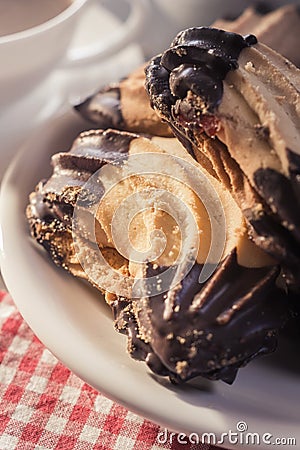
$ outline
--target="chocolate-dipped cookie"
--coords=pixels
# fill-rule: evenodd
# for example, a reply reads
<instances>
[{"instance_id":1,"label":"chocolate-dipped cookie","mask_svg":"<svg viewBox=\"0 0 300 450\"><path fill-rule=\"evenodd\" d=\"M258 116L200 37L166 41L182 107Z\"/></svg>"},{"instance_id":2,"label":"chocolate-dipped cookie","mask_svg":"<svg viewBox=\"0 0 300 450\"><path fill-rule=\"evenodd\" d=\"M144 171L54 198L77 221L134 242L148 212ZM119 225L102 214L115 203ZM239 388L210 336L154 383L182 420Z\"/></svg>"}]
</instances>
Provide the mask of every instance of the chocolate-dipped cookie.
<instances>
[{"instance_id":1,"label":"chocolate-dipped cookie","mask_svg":"<svg viewBox=\"0 0 300 450\"><path fill-rule=\"evenodd\" d=\"M77 139L69 152L56 154L52 157L53 173L49 179L40 183L30 197L27 215L32 235L46 250L55 263L77 276L88 280L104 293L107 302L113 310L116 329L128 336L128 350L134 358L144 360L155 373L168 376L175 381L185 381L198 375L211 379L220 379L230 383L234 380L238 369L260 354L268 353L276 348L278 331L286 320L287 312L285 295L276 285L279 269L277 263L255 245L249 238L243 215L233 198L220 182L196 162L175 138L147 137L136 134L112 130L83 132ZM213 214L220 220L216 212L219 201L223 208L226 225L224 241L218 260L208 259L213 238L208 214L201 199L195 192L192 180L198 173L200 185L205 179L216 194L218 201L211 195ZM144 245L150 239L155 243L161 238L153 234L157 229L167 237L165 248L151 259L139 261L122 247L123 234L131 232L130 239L141 253ZM112 225L122 203L138 195L139 214L134 214L127 229L122 221L120 242L116 241ZM194 222L202 240L190 265L191 248L195 243L190 238ZM123 171L136 156L139 170L125 177ZM165 210L159 207L162 191L170 192ZM210 276L201 279L204 267L214 266ZM187 206L188 215L181 214L181 203ZM75 213L77 209L83 214L81 223ZM175 197L175 211L169 210ZM93 189L89 189L90 181L94 177ZM182 242L181 235L187 236L187 243ZM94 236L89 226L92 217ZM184 259L178 258L183 248ZM99 260L99 251L105 261ZM180 274L187 265L186 273ZM164 160L166 169L161 165Z\"/></svg>"},{"instance_id":2,"label":"chocolate-dipped cookie","mask_svg":"<svg viewBox=\"0 0 300 450\"><path fill-rule=\"evenodd\" d=\"M228 383L233 382L240 367L244 366L255 357L275 351L277 344L277 331L284 323L284 300L274 284L279 270L274 267L246 268L238 264L236 252L234 249L223 261L207 283L200 284L198 280L202 267L197 263L178 286L164 294L132 300L133 309L136 313L136 321L138 325L135 329L145 342L152 343L149 352L144 357L147 363L153 371L159 374L167 369L173 382L183 382L199 375L212 380L220 379ZM152 275L164 270L164 267L154 268L149 264L146 275ZM139 343L135 342L135 356L138 356ZM120 318L120 310L116 301L117 311ZM148 283L145 278L145 290Z\"/></svg>"},{"instance_id":3,"label":"chocolate-dipped cookie","mask_svg":"<svg viewBox=\"0 0 300 450\"><path fill-rule=\"evenodd\" d=\"M112 128L134 132L165 136L172 136L172 133L167 124L163 123L150 106L144 84L145 84L144 64L118 83L114 83L103 88L98 92L91 96L81 103L75 106L76 111L80 113L85 118L98 127L103 129Z\"/></svg>"},{"instance_id":4,"label":"chocolate-dipped cookie","mask_svg":"<svg viewBox=\"0 0 300 450\"><path fill-rule=\"evenodd\" d=\"M112 128L134 132L165 136L172 136L171 130L155 113L150 107L145 88L144 64L118 83L114 83L103 88L79 104L75 106L76 111L93 124L102 129ZM243 14L234 20L218 20L211 26L242 34L252 33L256 35L259 40L277 51L295 64L300 65L299 53L297 48L298 36L298 31L300 27L300 16L299 11L295 5L287 5L272 11L267 5L262 3L245 9Z\"/></svg>"},{"instance_id":5,"label":"chocolate-dipped cookie","mask_svg":"<svg viewBox=\"0 0 300 450\"><path fill-rule=\"evenodd\" d=\"M257 42L256 36L251 35L244 37L238 34L212 28L201 27L186 30L180 33L164 53L154 58L147 69L147 89L153 107L172 128L177 136L196 159L201 152L210 162L216 175L233 194L254 230L253 236L256 243L282 262L286 270L288 286L296 286L300 254L299 228L300 208L299 198L300 150L299 92L300 72L294 65L266 46ZM209 145L203 146L204 141L209 141Z\"/></svg>"}]
</instances>

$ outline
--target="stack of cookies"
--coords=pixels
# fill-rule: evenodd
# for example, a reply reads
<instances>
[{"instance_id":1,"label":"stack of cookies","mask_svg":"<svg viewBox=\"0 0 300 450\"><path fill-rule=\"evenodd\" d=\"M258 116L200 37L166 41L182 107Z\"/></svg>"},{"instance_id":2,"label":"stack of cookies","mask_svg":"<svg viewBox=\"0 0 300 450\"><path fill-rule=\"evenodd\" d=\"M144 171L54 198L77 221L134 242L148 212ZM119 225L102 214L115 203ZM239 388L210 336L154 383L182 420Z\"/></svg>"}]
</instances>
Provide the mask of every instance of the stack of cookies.
<instances>
[{"instance_id":1,"label":"stack of cookies","mask_svg":"<svg viewBox=\"0 0 300 450\"><path fill-rule=\"evenodd\" d=\"M176 36L169 48L120 82L106 87L76 107L77 112L91 122L92 129L80 134L69 151L56 154L52 157L53 173L49 179L40 182L32 194L26 212L32 235L46 250L54 262L74 275L91 283L101 292L113 311L115 328L128 336L128 350L132 357L145 361L154 373L168 377L174 382L184 382L196 376L233 383L239 368L258 356L276 350L279 332L288 322L290 314L290 295L297 296L300 289L299 267L300 257L300 120L299 95L300 75L296 41L300 23L300 15L293 5L274 11L249 9L235 21L218 21L213 26L188 29Z\"/></svg>"}]
</instances>

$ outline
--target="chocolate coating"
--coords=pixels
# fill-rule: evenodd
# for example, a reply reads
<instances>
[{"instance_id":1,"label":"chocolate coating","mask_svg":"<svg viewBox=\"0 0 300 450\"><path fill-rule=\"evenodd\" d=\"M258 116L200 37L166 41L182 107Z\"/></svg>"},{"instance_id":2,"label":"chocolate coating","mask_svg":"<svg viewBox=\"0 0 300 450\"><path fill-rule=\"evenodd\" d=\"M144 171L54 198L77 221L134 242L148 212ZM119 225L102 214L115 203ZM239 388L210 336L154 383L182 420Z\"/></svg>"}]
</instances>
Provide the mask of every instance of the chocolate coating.
<instances>
[{"instance_id":1,"label":"chocolate coating","mask_svg":"<svg viewBox=\"0 0 300 450\"><path fill-rule=\"evenodd\" d=\"M200 95L208 110L213 111L218 106L222 99L223 91L223 80L228 72L238 67L237 60L242 49L257 43L255 36L251 35L244 37L234 33L207 27L201 27L199 28L191 28L179 33L171 45L169 49L164 52L161 57L153 59L151 64L147 71L147 80L157 79L158 84L165 84L165 89L161 85L160 92L165 91L170 93L174 96L181 98L185 97L188 89L196 95ZM151 81L146 81L146 87L151 90L154 83ZM151 98L155 104L155 92L151 91ZM160 106L164 100L160 99Z\"/></svg>"},{"instance_id":2,"label":"chocolate coating","mask_svg":"<svg viewBox=\"0 0 300 450\"><path fill-rule=\"evenodd\" d=\"M94 173L107 163L119 164L128 157L129 145L136 135L123 132L93 130L81 133L74 143L70 151L56 154L52 157L53 173L49 180L40 182L30 197L30 204L27 208L27 216L33 237L43 246L57 265L67 267L67 259L70 255L72 244L72 219L74 206L83 186ZM85 201L91 203L95 200L91 195ZM64 242L60 243L62 238Z\"/></svg>"},{"instance_id":3,"label":"chocolate coating","mask_svg":"<svg viewBox=\"0 0 300 450\"><path fill-rule=\"evenodd\" d=\"M289 172L292 185L294 192L297 197L299 203L300 193L300 155L288 149L287 152L287 156L289 164Z\"/></svg>"},{"instance_id":4,"label":"chocolate coating","mask_svg":"<svg viewBox=\"0 0 300 450\"><path fill-rule=\"evenodd\" d=\"M173 382L182 382L199 375L209 379L220 379L228 383L233 383L238 369L260 354L272 352L276 348L278 330L283 324L286 316L285 303L274 282L278 274L278 267L267 267L255 269L242 267L237 262L236 253L234 250L220 265L209 281L201 285L198 280L202 266L196 263L180 284L166 294L157 295L149 298L132 299L133 307L128 307L128 303L121 299L115 302L114 308L116 317L117 328L127 334L129 339L129 350L134 358L145 361L155 373L162 375L168 374ZM163 267L154 268L148 265L147 277L161 274L167 268ZM145 278L145 292L147 292L147 278ZM146 336L143 340L143 330L146 330Z\"/></svg>"},{"instance_id":5,"label":"chocolate coating","mask_svg":"<svg viewBox=\"0 0 300 450\"><path fill-rule=\"evenodd\" d=\"M120 90L119 86L108 86L97 93L89 97L83 102L75 106L75 109L86 119L99 126L104 129L111 128L120 129L124 129L124 122L121 109L120 98Z\"/></svg>"},{"instance_id":6,"label":"chocolate coating","mask_svg":"<svg viewBox=\"0 0 300 450\"><path fill-rule=\"evenodd\" d=\"M273 169L267 168L258 169L254 174L254 179L259 192L271 207L275 214L279 215L279 219L285 227L296 240L295 245L300 244L300 217L299 213L300 207L300 199L297 192L293 189L293 185L288 178ZM298 253L300 256L300 246L298 249ZM290 204L293 204L293 208L291 208Z\"/></svg>"},{"instance_id":7,"label":"chocolate coating","mask_svg":"<svg viewBox=\"0 0 300 450\"><path fill-rule=\"evenodd\" d=\"M282 276L287 290L295 290L299 292L300 288L300 279L299 275L300 259L300 251L299 242L297 238L298 230L291 223L289 228L287 227L288 223L283 218L279 216L278 212L284 213L286 207L290 205L289 197L282 197L280 194L274 198L274 207L277 208L277 213L272 213L266 204L265 209L257 215L253 214L253 210L244 210L244 214L251 227L249 230L250 234L257 245L264 249L268 253L274 256L281 266ZM276 193L276 187L282 193L283 189L281 185L277 185L272 192ZM271 194L272 190L268 188L268 182L263 188ZM291 217L290 212L294 208L287 208L288 213L288 217ZM264 178L265 174L261 170L260 177ZM280 198L282 198L282 211L280 207ZM290 192L290 185L288 190ZM298 219L297 213L296 218Z\"/></svg>"},{"instance_id":8,"label":"chocolate coating","mask_svg":"<svg viewBox=\"0 0 300 450\"><path fill-rule=\"evenodd\" d=\"M255 12L261 15L265 15L269 13L275 9L272 5L264 1L262 1L254 3L254 8Z\"/></svg>"}]
</instances>

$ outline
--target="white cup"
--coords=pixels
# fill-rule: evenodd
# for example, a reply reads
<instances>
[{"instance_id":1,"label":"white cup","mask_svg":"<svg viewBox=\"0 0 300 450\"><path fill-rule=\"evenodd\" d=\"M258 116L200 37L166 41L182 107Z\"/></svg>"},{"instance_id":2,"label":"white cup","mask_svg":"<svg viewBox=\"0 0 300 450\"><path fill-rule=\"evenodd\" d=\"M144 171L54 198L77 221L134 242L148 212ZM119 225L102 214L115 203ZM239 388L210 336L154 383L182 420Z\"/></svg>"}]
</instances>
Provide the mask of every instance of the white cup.
<instances>
[{"instance_id":1,"label":"white cup","mask_svg":"<svg viewBox=\"0 0 300 450\"><path fill-rule=\"evenodd\" d=\"M0 113L4 110L4 105L10 104L24 95L28 93L45 79L52 70L59 68L71 68L82 67L90 63L94 63L112 55L134 40L140 31L146 15L147 0L119 0L120 6L128 5L130 9L126 20L110 33L105 40L80 48L69 48L71 41L84 8L92 1L101 1L99 0L74 0L67 8L53 18L43 23L22 31L0 37Z\"/></svg>"},{"instance_id":2,"label":"white cup","mask_svg":"<svg viewBox=\"0 0 300 450\"><path fill-rule=\"evenodd\" d=\"M145 56L149 58L162 51L169 46L171 42L177 33L185 28L197 26L209 26L217 19L228 17L237 17L246 8L258 2L255 0L161 0L149 0L151 5L151 10L141 43ZM271 7L277 7L289 3L300 3L300 0L264 0L265 4Z\"/></svg>"}]
</instances>

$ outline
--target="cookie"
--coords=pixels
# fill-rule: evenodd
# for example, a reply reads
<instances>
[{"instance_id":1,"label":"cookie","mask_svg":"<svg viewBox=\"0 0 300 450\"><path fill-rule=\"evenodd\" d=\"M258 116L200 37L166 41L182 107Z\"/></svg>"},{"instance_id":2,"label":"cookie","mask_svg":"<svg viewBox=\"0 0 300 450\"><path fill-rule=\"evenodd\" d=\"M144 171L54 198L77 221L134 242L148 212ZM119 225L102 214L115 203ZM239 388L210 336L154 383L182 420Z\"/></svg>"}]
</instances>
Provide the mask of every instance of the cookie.
<instances>
[{"instance_id":1,"label":"cookie","mask_svg":"<svg viewBox=\"0 0 300 450\"><path fill-rule=\"evenodd\" d=\"M144 65L143 65L119 82L107 86L81 103L75 106L75 110L94 125L103 129L111 128L133 132L157 135L160 136L172 136L172 133L168 126L162 122L150 106L144 84L145 82Z\"/></svg>"},{"instance_id":2,"label":"cookie","mask_svg":"<svg viewBox=\"0 0 300 450\"><path fill-rule=\"evenodd\" d=\"M252 35L244 37L238 34L212 28L201 27L185 30L176 37L169 49L152 60L147 69L147 89L153 107L163 120L168 122L177 136L186 147L197 159L197 153L203 153L213 166L217 176L235 197L254 231L253 236L257 243L287 267L287 282L289 286L296 285L300 251L299 243L299 170L300 166L299 151L299 70L290 62L266 46L257 42L256 37ZM202 146L208 140L210 145Z\"/></svg>"},{"instance_id":3,"label":"cookie","mask_svg":"<svg viewBox=\"0 0 300 450\"><path fill-rule=\"evenodd\" d=\"M128 336L128 352L136 359L145 361L154 373L170 377L173 382L183 382L199 375L232 383L239 368L258 356L275 350L279 331L287 317L286 296L276 284L280 270L277 262L259 249L250 239L243 215L234 199L218 180L199 165L175 138L151 137L113 130L93 130L80 134L69 152L55 154L52 159L53 173L49 179L38 184L36 191L31 194L27 212L27 216L33 238L45 248L54 262L76 276L87 280L103 293L113 312L116 330ZM221 221L222 210L224 214L224 242L219 253L209 253L214 243L211 221ZM123 245L123 236L127 233L137 252L145 256L139 261L133 251L127 253ZM166 247L150 258L146 242L152 242L151 251L159 249L160 233L166 237ZM195 191L200 184L210 186L203 197ZM126 202L133 198L133 216L127 225L126 218L131 211ZM119 218L120 233L114 234L112 223ZM201 236L201 245L195 249L193 234ZM203 271L211 268L211 272L203 279ZM120 209L123 202L126 207L124 215ZM209 202L208 212L205 204L207 197ZM137 162L132 173L132 161Z\"/></svg>"},{"instance_id":4,"label":"cookie","mask_svg":"<svg viewBox=\"0 0 300 450\"><path fill-rule=\"evenodd\" d=\"M141 133L165 136L172 136L172 132L166 123L163 123L150 106L145 87L144 64L118 83L113 83L104 87L79 104L75 106L75 110L94 125L103 129L111 128ZM236 20L217 20L212 26L241 34L254 33L259 40L277 51L296 65L300 65L299 53L297 48L298 36L298 31L300 27L300 16L298 8L294 5L287 5L271 11L267 3L249 7Z\"/></svg>"}]
</instances>

